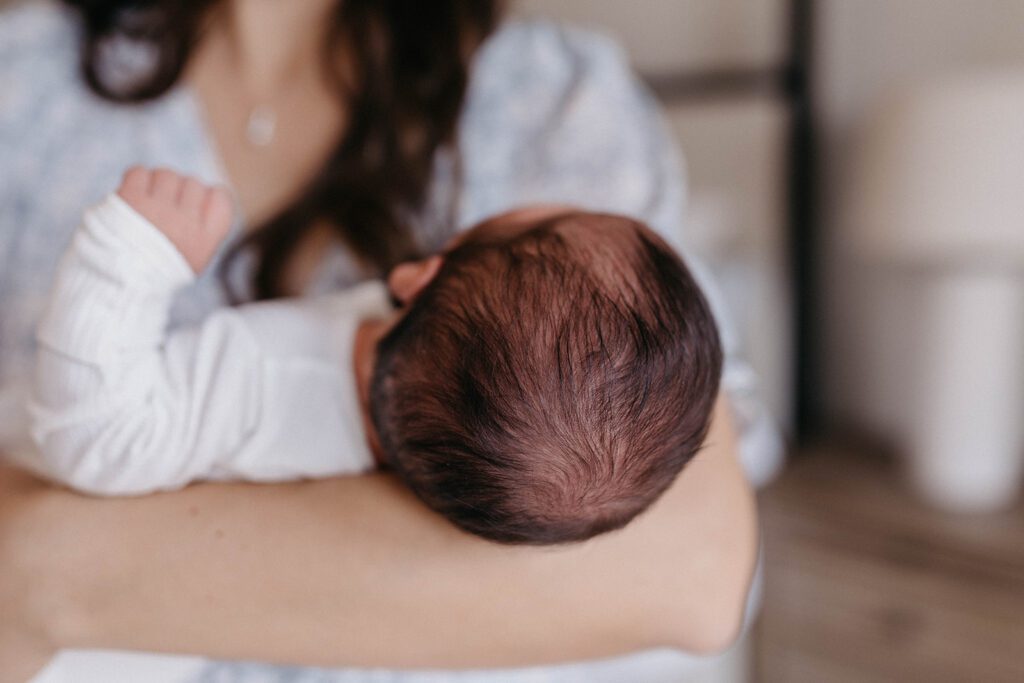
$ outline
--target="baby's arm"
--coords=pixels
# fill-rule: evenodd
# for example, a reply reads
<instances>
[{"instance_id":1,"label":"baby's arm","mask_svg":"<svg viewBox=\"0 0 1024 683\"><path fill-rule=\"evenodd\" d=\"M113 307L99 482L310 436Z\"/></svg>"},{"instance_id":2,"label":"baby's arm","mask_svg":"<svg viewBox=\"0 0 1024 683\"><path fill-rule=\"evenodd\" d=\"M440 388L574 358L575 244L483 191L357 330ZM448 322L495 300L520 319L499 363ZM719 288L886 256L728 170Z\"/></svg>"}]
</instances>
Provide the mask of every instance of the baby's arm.
<instances>
[{"instance_id":1,"label":"baby's arm","mask_svg":"<svg viewBox=\"0 0 1024 683\"><path fill-rule=\"evenodd\" d=\"M134 494L178 487L199 478L237 478L275 480L365 470L372 464L360 424L351 371L351 338L358 307L346 305L358 292L316 302L272 303L216 311L199 326L164 336L173 293L191 282L212 257L230 225L230 204L227 195L170 172L131 170L116 194L88 212L59 268L50 303L39 330L39 352L33 410L33 433L40 447L42 472L80 490L101 494Z\"/></svg>"}]
</instances>

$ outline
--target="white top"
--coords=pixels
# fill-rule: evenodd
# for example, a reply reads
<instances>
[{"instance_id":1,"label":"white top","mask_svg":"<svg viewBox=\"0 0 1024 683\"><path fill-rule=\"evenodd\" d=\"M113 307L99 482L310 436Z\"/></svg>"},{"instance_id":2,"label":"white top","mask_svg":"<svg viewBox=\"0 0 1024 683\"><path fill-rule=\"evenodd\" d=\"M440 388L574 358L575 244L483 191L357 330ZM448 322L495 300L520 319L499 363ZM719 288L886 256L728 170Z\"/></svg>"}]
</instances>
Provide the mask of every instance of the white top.
<instances>
[{"instance_id":1,"label":"white top","mask_svg":"<svg viewBox=\"0 0 1024 683\"><path fill-rule=\"evenodd\" d=\"M172 297L196 278L179 252L159 230L115 194L87 212L59 266L51 297L38 331L39 350L31 414L33 436L42 456L32 466L43 474L95 495L141 494L180 487L197 479L239 479L267 481L361 473L374 465L362 424L353 366L353 342L358 320L390 311L386 289L378 280L323 297L275 301L217 310L199 324L165 334Z\"/></svg>"}]
</instances>

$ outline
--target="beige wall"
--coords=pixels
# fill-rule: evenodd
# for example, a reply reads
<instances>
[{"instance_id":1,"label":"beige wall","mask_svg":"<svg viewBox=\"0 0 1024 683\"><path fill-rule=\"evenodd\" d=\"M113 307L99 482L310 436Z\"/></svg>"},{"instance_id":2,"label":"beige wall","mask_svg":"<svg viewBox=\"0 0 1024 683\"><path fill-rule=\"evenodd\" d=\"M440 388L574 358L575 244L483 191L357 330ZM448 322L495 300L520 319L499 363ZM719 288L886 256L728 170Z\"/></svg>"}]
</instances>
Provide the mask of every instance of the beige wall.
<instances>
[{"instance_id":1,"label":"beige wall","mask_svg":"<svg viewBox=\"0 0 1024 683\"><path fill-rule=\"evenodd\" d=\"M781 62L785 57L786 15L787 0L516 0L517 11L527 14L555 17L580 26L605 30L615 34L628 48L636 68L649 75L724 68L754 67Z\"/></svg>"},{"instance_id":2,"label":"beige wall","mask_svg":"<svg viewBox=\"0 0 1024 683\"><path fill-rule=\"evenodd\" d=\"M837 424L865 427L886 437L900 433L905 407L915 399L906 375L914 360L914 311L918 310L915 280L869 269L842 251L847 231L857 230L849 187L858 141L870 112L882 99L924 80L994 68L1024 68L1024 2L1019 0L823 0L819 3L817 92L822 138L823 229L824 233L822 272L824 337L823 341L826 411Z\"/></svg>"}]
</instances>

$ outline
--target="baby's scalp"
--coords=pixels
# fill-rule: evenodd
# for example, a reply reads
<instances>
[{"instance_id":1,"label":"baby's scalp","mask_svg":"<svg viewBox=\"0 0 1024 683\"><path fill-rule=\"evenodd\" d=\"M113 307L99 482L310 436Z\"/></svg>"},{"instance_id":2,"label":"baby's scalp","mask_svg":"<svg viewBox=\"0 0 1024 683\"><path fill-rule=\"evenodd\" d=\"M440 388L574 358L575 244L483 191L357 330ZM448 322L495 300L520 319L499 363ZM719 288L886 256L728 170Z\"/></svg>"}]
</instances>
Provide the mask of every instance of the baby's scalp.
<instances>
[{"instance_id":1,"label":"baby's scalp","mask_svg":"<svg viewBox=\"0 0 1024 683\"><path fill-rule=\"evenodd\" d=\"M529 220L482 224L447 253L442 269L383 342L371 389L371 411L386 454L395 470L426 503L468 531L507 543L555 543L579 540L622 526L655 500L699 447L707 427L721 370L721 353L713 320L701 293L679 258L642 224L620 216L561 210Z\"/></svg>"}]
</instances>

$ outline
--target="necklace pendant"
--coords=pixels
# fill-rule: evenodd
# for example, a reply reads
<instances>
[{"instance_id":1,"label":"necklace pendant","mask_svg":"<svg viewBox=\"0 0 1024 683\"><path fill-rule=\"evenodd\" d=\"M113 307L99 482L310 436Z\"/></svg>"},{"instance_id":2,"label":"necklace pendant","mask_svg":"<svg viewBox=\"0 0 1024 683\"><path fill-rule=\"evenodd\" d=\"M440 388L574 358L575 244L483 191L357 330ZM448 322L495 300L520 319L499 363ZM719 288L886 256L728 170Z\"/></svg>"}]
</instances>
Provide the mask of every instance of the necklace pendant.
<instances>
[{"instance_id":1,"label":"necklace pendant","mask_svg":"<svg viewBox=\"0 0 1024 683\"><path fill-rule=\"evenodd\" d=\"M246 138L251 145L263 147L270 145L274 139L276 131L276 115L273 110L266 106L259 105L252 108L249 114L246 127Z\"/></svg>"}]
</instances>

